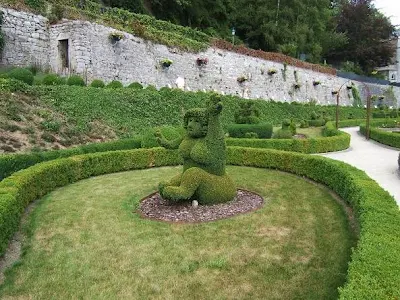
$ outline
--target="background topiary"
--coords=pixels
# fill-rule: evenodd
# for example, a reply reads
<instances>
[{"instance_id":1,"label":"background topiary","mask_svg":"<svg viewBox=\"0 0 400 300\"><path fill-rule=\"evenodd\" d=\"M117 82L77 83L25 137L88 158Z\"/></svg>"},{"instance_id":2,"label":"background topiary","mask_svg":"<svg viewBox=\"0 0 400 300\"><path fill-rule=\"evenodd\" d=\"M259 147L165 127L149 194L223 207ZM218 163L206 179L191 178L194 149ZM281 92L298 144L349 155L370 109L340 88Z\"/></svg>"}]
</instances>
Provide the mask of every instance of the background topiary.
<instances>
[{"instance_id":1,"label":"background topiary","mask_svg":"<svg viewBox=\"0 0 400 300\"><path fill-rule=\"evenodd\" d=\"M29 70L25 68L17 68L10 70L7 74L9 78L13 78L24 82L27 84L32 85L34 80L34 76L32 72Z\"/></svg>"},{"instance_id":2,"label":"background topiary","mask_svg":"<svg viewBox=\"0 0 400 300\"><path fill-rule=\"evenodd\" d=\"M105 87L105 83L102 80L96 79L92 81L90 85L92 87L98 88L102 88Z\"/></svg>"},{"instance_id":3,"label":"background topiary","mask_svg":"<svg viewBox=\"0 0 400 300\"><path fill-rule=\"evenodd\" d=\"M240 124L258 124L260 121L260 113L259 109L255 107L255 105L254 101L243 101L239 103L239 109L235 114L235 123Z\"/></svg>"},{"instance_id":4,"label":"background topiary","mask_svg":"<svg viewBox=\"0 0 400 300\"><path fill-rule=\"evenodd\" d=\"M80 76L76 75L71 75L67 80L67 84L71 86L84 86L86 85L84 81Z\"/></svg>"},{"instance_id":5,"label":"background topiary","mask_svg":"<svg viewBox=\"0 0 400 300\"><path fill-rule=\"evenodd\" d=\"M123 86L121 82L116 80L113 80L104 87L114 89L123 88Z\"/></svg>"}]
</instances>

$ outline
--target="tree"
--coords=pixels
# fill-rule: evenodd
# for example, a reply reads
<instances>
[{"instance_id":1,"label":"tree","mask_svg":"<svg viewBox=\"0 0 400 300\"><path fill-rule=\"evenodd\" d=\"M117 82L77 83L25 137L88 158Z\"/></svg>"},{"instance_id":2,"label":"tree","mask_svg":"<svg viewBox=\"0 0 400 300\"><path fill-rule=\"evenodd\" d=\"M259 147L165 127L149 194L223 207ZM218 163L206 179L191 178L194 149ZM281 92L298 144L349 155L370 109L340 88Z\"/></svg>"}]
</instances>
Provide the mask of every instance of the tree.
<instances>
[{"instance_id":1,"label":"tree","mask_svg":"<svg viewBox=\"0 0 400 300\"><path fill-rule=\"evenodd\" d=\"M349 43L339 49L334 50L329 53L329 58L335 61L351 61L360 65L363 71L368 75L375 67L387 64L393 56L395 50L393 46L389 41L394 32L394 28L387 17L382 14L371 4L371 0L352 0L343 2L340 6L336 20L337 26L336 33L346 34Z\"/></svg>"}]
</instances>

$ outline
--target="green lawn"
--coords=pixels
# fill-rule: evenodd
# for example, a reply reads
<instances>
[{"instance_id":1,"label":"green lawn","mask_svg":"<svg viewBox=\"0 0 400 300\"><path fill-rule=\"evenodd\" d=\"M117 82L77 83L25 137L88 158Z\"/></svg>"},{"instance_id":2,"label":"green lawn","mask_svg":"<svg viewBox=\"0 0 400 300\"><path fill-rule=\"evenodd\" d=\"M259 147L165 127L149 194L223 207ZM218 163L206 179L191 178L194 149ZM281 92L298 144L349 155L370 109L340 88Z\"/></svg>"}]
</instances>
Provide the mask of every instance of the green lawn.
<instances>
[{"instance_id":1,"label":"green lawn","mask_svg":"<svg viewBox=\"0 0 400 300\"><path fill-rule=\"evenodd\" d=\"M0 289L0 295L7 299L337 299L337 287L344 284L347 266L355 238L349 227L343 208L336 202L327 190L293 175L271 170L240 167L228 167L228 171L240 187L255 191L265 197L266 203L263 208L251 213L224 220L200 224L172 224L143 219L135 211L140 199L154 191L158 182L179 172L179 166L133 171L90 178L56 190L42 199L28 221L25 230L29 238L22 258L7 275L6 281Z\"/></svg>"}]
</instances>

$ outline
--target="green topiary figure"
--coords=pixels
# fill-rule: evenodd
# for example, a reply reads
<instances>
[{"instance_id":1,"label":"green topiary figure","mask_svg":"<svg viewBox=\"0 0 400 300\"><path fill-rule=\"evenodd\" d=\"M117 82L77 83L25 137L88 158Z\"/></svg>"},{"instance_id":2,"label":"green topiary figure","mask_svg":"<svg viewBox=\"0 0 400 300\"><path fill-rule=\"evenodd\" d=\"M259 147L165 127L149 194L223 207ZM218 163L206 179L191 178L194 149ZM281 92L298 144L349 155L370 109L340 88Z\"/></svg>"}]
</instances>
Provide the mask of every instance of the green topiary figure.
<instances>
[{"instance_id":1,"label":"green topiary figure","mask_svg":"<svg viewBox=\"0 0 400 300\"><path fill-rule=\"evenodd\" d=\"M224 138L224 132L221 125L219 117L222 110L222 104L219 95L214 94L209 98L206 109L197 108L187 111L184 117L184 126L186 130L186 135L182 138L175 139L170 141L166 140L160 132L156 133L158 142L163 146L170 149L179 148L179 152L184 161L182 174L173 178L168 182L163 182L159 184L159 191L161 196L171 202L176 202L195 199L201 204L210 204L226 202L232 200L236 194L236 189L234 183L225 172L226 150L226 146Z\"/></svg>"},{"instance_id":2,"label":"green topiary figure","mask_svg":"<svg viewBox=\"0 0 400 300\"><path fill-rule=\"evenodd\" d=\"M240 124L258 124L260 121L259 116L260 118L260 111L254 106L254 102L252 101L245 101L239 103L240 108L235 115L235 123Z\"/></svg>"}]
</instances>

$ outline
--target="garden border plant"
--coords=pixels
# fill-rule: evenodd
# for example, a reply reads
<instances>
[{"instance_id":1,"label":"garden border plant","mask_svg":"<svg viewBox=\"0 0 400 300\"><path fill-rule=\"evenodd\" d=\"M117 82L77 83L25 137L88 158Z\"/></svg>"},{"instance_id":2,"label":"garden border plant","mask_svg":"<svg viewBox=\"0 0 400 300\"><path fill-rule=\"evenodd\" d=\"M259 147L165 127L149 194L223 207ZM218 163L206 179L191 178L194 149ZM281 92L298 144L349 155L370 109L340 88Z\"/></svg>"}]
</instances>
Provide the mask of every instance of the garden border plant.
<instances>
[{"instance_id":1,"label":"garden border plant","mask_svg":"<svg viewBox=\"0 0 400 300\"><path fill-rule=\"evenodd\" d=\"M236 165L277 169L308 177L327 186L333 190L353 208L360 226L360 231L358 244L352 255L352 259L349 265L346 285L340 288L340 299L394 299L400 296L400 269L395 267L400 259L400 233L397 229L400 225L400 214L397 205L392 197L363 172L345 163L322 157L275 150L232 147L228 149L228 164ZM170 165L177 165L181 162L177 151L171 151L160 148L108 152L82 155L42 163L16 173L0 182L0 244L0 251L2 255L11 237L18 227L23 210L31 202L43 196L54 189L91 176L129 170Z\"/></svg>"},{"instance_id":2,"label":"garden border plant","mask_svg":"<svg viewBox=\"0 0 400 300\"><path fill-rule=\"evenodd\" d=\"M400 148L400 134L382 130L376 127L383 125L394 126L400 122L392 119L388 119L386 120L375 120L370 123L370 133L369 135L370 139L374 140L380 143L390 146L398 148ZM366 126L367 125L364 124L360 125L360 131L365 137L366 133Z\"/></svg>"}]
</instances>

